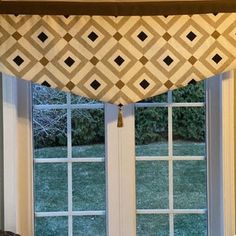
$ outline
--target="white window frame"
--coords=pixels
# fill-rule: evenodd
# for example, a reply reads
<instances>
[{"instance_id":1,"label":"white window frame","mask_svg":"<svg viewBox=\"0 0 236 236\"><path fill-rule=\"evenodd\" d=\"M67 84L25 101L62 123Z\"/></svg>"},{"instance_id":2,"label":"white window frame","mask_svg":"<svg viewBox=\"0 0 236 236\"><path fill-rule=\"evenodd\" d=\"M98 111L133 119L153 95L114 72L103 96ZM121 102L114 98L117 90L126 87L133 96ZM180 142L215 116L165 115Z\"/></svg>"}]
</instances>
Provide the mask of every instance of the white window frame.
<instances>
[{"instance_id":1,"label":"white window frame","mask_svg":"<svg viewBox=\"0 0 236 236\"><path fill-rule=\"evenodd\" d=\"M201 108L205 107L205 102L173 102L173 93L168 91L167 103L137 103L135 107L162 107L160 108L166 107L168 110L168 151L168 156L150 156L152 157L146 156L137 156L135 161L159 161L163 160L168 162L168 168L169 194L168 192L169 197L168 202L169 200L169 205L168 209L137 209L137 214L165 214L169 216L169 235L174 236L174 214L205 214L207 213L206 209L174 209L174 186L173 182L174 172L173 174L174 168L174 161L202 161L207 160L207 156L191 156L193 155L185 156L175 156L173 150L173 108L181 108L185 107L190 108Z\"/></svg>"},{"instance_id":2,"label":"white window frame","mask_svg":"<svg viewBox=\"0 0 236 236\"><path fill-rule=\"evenodd\" d=\"M3 113L4 135L4 218L5 230L9 230L14 231L26 236L32 236L34 231L33 226L33 179L32 174L33 170L32 149L31 100L30 90L31 88L31 83L20 81L3 74ZM208 167L209 175L208 183L210 187L208 192L209 206L209 236L227 236L234 235L235 231L235 225L234 156L234 80L236 77L236 72L232 71L215 77L219 80L218 84L208 79L207 85L208 123L208 137L211 141L208 145L208 151L210 155L214 155L216 158L209 158L209 163ZM112 111L106 117L106 131L113 129L112 135L107 136L107 143L109 147L106 151L107 155L107 161L106 165L107 171L114 171L114 174L107 179L107 186L109 190L107 193L108 198L107 205L107 234L110 236L134 236L136 232L135 173L135 161L134 144L134 135L129 132L134 126L134 105L129 105L124 110L124 119L125 129L116 128L116 106L106 104L105 109ZM223 167L215 171L214 167L218 165ZM224 129L219 129L219 127L224 127ZM128 149L123 148L128 145ZM129 196L132 196L133 201ZM125 191L118 191L121 189Z\"/></svg>"},{"instance_id":3,"label":"white window frame","mask_svg":"<svg viewBox=\"0 0 236 236\"><path fill-rule=\"evenodd\" d=\"M67 92L66 97L66 103L64 104L37 105L33 105L33 109L36 110L46 111L58 109L61 110L66 110L67 136L67 158L34 158L34 164L41 163L67 163L67 172L68 176L67 180L68 188L68 211L41 212L35 212L35 217L49 217L64 216L68 217L68 235L73 235L73 216L105 216L105 210L91 210L77 211L73 210L73 202L72 198L73 198L72 194L73 190L72 173L72 169L73 163L100 163L105 161L105 157L85 157L81 158L77 157L72 157L72 125L71 121L72 115L72 111L75 109L103 109L104 107L103 103L89 104L71 104L71 94Z\"/></svg>"},{"instance_id":4,"label":"white window frame","mask_svg":"<svg viewBox=\"0 0 236 236\"><path fill-rule=\"evenodd\" d=\"M3 100L3 132L4 180L4 229L10 231L19 233L22 235L28 236L33 235L34 228L33 219L33 170L32 147L31 103L31 84L27 82L2 74Z\"/></svg>"}]
</instances>

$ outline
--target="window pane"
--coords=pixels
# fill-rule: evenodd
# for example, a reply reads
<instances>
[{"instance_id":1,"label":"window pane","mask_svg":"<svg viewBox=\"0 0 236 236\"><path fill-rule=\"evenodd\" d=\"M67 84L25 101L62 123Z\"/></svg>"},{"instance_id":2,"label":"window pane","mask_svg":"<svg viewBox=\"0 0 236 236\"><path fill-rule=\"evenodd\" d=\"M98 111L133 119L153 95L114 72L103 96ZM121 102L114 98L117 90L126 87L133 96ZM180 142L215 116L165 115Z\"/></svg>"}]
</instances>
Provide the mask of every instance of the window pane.
<instances>
[{"instance_id":1,"label":"window pane","mask_svg":"<svg viewBox=\"0 0 236 236\"><path fill-rule=\"evenodd\" d=\"M72 157L105 157L105 144L104 146L105 141L104 132L104 109L76 109L72 111L72 145L73 143L72 152Z\"/></svg>"},{"instance_id":2,"label":"window pane","mask_svg":"<svg viewBox=\"0 0 236 236\"><path fill-rule=\"evenodd\" d=\"M68 235L68 218L66 217L37 217L35 220L35 236L64 236Z\"/></svg>"},{"instance_id":3,"label":"window pane","mask_svg":"<svg viewBox=\"0 0 236 236\"><path fill-rule=\"evenodd\" d=\"M175 215L174 218L174 235L177 236L187 236L191 235L202 236L206 236L207 234L207 215L205 214L201 215L195 214L190 214L186 215Z\"/></svg>"},{"instance_id":4,"label":"window pane","mask_svg":"<svg viewBox=\"0 0 236 236\"><path fill-rule=\"evenodd\" d=\"M145 108L136 108L135 113L135 120L136 126L135 124L136 140L136 156L168 156L168 131L167 108L159 108L153 107Z\"/></svg>"},{"instance_id":5,"label":"window pane","mask_svg":"<svg viewBox=\"0 0 236 236\"><path fill-rule=\"evenodd\" d=\"M167 215L137 215L137 236L155 236L169 236L169 216Z\"/></svg>"},{"instance_id":6,"label":"window pane","mask_svg":"<svg viewBox=\"0 0 236 236\"><path fill-rule=\"evenodd\" d=\"M73 179L73 210L105 210L105 163L73 163L72 171Z\"/></svg>"},{"instance_id":7,"label":"window pane","mask_svg":"<svg viewBox=\"0 0 236 236\"><path fill-rule=\"evenodd\" d=\"M168 161L138 161L136 165L136 184L137 206L138 209L161 209L168 208Z\"/></svg>"},{"instance_id":8,"label":"window pane","mask_svg":"<svg viewBox=\"0 0 236 236\"><path fill-rule=\"evenodd\" d=\"M204 102L205 100L205 90L204 81L200 81L202 82L198 82L195 84L189 84L188 86L174 90L173 89L172 95L173 93L173 102L183 103L190 102Z\"/></svg>"},{"instance_id":9,"label":"window pane","mask_svg":"<svg viewBox=\"0 0 236 236\"><path fill-rule=\"evenodd\" d=\"M66 102L66 93L59 90L50 88L45 86L35 84L34 83L32 87L33 97L33 104L36 105L56 104L65 104Z\"/></svg>"},{"instance_id":10,"label":"window pane","mask_svg":"<svg viewBox=\"0 0 236 236\"><path fill-rule=\"evenodd\" d=\"M97 100L95 100L84 97L72 94L71 95L71 103L74 104L91 104L102 103Z\"/></svg>"},{"instance_id":11,"label":"window pane","mask_svg":"<svg viewBox=\"0 0 236 236\"><path fill-rule=\"evenodd\" d=\"M174 161L173 167L174 167L174 209L205 209L207 204L206 202L207 192L206 188L207 184L207 179L206 161Z\"/></svg>"},{"instance_id":12,"label":"window pane","mask_svg":"<svg viewBox=\"0 0 236 236\"><path fill-rule=\"evenodd\" d=\"M180 107L182 108L173 108L173 152L175 156L205 156L205 108L203 107L186 108Z\"/></svg>"},{"instance_id":13,"label":"window pane","mask_svg":"<svg viewBox=\"0 0 236 236\"><path fill-rule=\"evenodd\" d=\"M73 235L86 236L105 236L106 234L106 220L105 216L75 216L77 217L73 217Z\"/></svg>"},{"instance_id":14,"label":"window pane","mask_svg":"<svg viewBox=\"0 0 236 236\"><path fill-rule=\"evenodd\" d=\"M67 194L67 164L63 163L36 163L34 173L35 192L34 197L35 195L35 212L46 211L65 211L68 209Z\"/></svg>"},{"instance_id":15,"label":"window pane","mask_svg":"<svg viewBox=\"0 0 236 236\"><path fill-rule=\"evenodd\" d=\"M41 110L33 109L33 124L34 146L34 158L62 158L60 157L67 158L67 123L66 110L59 109L49 110Z\"/></svg>"},{"instance_id":16,"label":"window pane","mask_svg":"<svg viewBox=\"0 0 236 236\"><path fill-rule=\"evenodd\" d=\"M153 97L147 98L139 102L140 103L166 103L167 101L167 93L163 93L165 94L161 94Z\"/></svg>"}]
</instances>

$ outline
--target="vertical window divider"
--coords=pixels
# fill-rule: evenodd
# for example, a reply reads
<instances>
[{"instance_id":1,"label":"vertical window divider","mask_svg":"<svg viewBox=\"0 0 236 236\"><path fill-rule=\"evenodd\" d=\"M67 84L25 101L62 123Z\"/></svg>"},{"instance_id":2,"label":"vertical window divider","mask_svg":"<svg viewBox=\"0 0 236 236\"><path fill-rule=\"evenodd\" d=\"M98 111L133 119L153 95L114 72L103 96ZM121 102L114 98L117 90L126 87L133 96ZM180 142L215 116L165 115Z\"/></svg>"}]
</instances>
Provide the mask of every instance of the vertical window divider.
<instances>
[{"instance_id":1,"label":"vertical window divider","mask_svg":"<svg viewBox=\"0 0 236 236\"><path fill-rule=\"evenodd\" d=\"M174 224L173 205L173 131L172 116L173 112L172 103L172 91L169 91L168 94L168 153L169 159L168 163L169 173L169 208L170 212L169 217L169 234L170 236L174 236Z\"/></svg>"},{"instance_id":2,"label":"vertical window divider","mask_svg":"<svg viewBox=\"0 0 236 236\"><path fill-rule=\"evenodd\" d=\"M106 149L106 169L107 179L106 183L107 199L106 215L107 219L107 236L136 236L136 208L135 175L135 148L134 125L134 105L129 105L125 106L123 112L124 128L117 128L117 114L118 110L116 106L109 104L105 105Z\"/></svg>"},{"instance_id":3,"label":"vertical window divider","mask_svg":"<svg viewBox=\"0 0 236 236\"><path fill-rule=\"evenodd\" d=\"M73 201L72 196L72 154L72 135L71 118L72 114L71 107L71 94L69 93L67 93L67 152L68 164L67 162L68 170L68 236L73 235L73 218L72 213L73 209L72 202Z\"/></svg>"}]
</instances>

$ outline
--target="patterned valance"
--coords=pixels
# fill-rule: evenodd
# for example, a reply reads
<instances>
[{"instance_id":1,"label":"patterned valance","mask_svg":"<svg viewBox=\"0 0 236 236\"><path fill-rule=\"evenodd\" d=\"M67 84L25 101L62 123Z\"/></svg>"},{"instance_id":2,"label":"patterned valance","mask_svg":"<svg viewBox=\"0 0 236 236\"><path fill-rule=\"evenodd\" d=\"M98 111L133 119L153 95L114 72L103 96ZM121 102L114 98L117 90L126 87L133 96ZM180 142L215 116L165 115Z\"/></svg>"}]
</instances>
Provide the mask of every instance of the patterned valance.
<instances>
[{"instance_id":1,"label":"patterned valance","mask_svg":"<svg viewBox=\"0 0 236 236\"><path fill-rule=\"evenodd\" d=\"M236 68L236 13L221 13L217 14L187 15L159 16L121 16L117 17L111 16L59 16L17 15L0 15L0 71L27 80L66 91L70 91L75 94L119 105L123 105L139 101L145 98L154 96L212 76Z\"/></svg>"}]
</instances>

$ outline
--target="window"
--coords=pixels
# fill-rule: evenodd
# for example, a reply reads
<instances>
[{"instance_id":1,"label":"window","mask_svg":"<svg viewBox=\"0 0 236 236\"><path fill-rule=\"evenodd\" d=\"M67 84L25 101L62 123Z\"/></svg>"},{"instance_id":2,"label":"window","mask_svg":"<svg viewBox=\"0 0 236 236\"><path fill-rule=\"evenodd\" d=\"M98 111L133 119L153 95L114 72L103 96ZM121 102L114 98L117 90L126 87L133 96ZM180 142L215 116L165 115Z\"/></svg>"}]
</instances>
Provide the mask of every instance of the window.
<instances>
[{"instance_id":1,"label":"window","mask_svg":"<svg viewBox=\"0 0 236 236\"><path fill-rule=\"evenodd\" d=\"M40 86L34 84L33 89L33 123L34 145L34 174L35 216L35 235L88 235L88 225L90 230L89 235L105 235L106 228L105 217L105 166L104 159L105 155L104 142L104 105L102 104L66 93Z\"/></svg>"},{"instance_id":2,"label":"window","mask_svg":"<svg viewBox=\"0 0 236 236\"><path fill-rule=\"evenodd\" d=\"M154 235L158 232L162 235L207 235L207 160L205 132L205 91L203 82L198 84L171 92L156 99L136 104L136 165L137 209L137 235Z\"/></svg>"},{"instance_id":3,"label":"window","mask_svg":"<svg viewBox=\"0 0 236 236\"><path fill-rule=\"evenodd\" d=\"M25 82L17 82L8 78L4 82L10 93L4 92L4 154L5 158L4 167L4 173L5 183L4 187L5 203L5 228L26 235L32 235L33 227L32 218L32 197L31 166L33 166L32 159L31 140L30 109L31 105L27 104L30 85ZM134 110L144 109L141 102L135 109L132 104L124 108L124 119L125 129L118 129L116 125L117 115L117 107L108 104L105 105L105 132L106 192L106 231L107 235L135 235L136 231L135 160ZM228 199L232 205L234 198L232 187L233 176L232 153L232 144L233 136L229 136L232 129L232 103L226 98L231 95L232 81L225 76L222 87L218 86L222 82L210 84L207 90L209 100L207 100L209 121L207 121L208 133L208 147L209 169L208 190L209 235L216 235L221 231L220 235L231 235L234 231L234 218L233 205L229 206ZM137 165L141 164L148 165L153 162L160 169L168 176L172 161L173 177L175 172L176 165L188 162L193 163L205 162L205 155L201 154L205 148L200 148L198 153L186 153L181 161L178 152L182 151L175 148L176 141L175 136L174 121L172 127L173 133L168 127L168 135L164 134L163 147L160 154L156 155L137 153L145 150L136 148L137 160ZM181 206L177 207L173 204L173 210L186 210L186 212L171 212L170 206L170 182L173 181L173 193L175 192L174 181L168 178L166 203L165 210L157 206L149 208L155 212L141 212L147 207L138 206L137 212L138 216L150 217L147 222L157 217L162 226L166 229L170 235L174 235L175 225L179 222L178 217L184 217L184 214L191 214L191 210L198 210L193 215L204 216L206 212L203 206L185 209ZM167 114L169 109L174 113L177 108L172 104L179 102L174 100L174 95L169 95L165 106L154 108ZM224 111L221 113L219 103L222 97L217 94L222 91ZM221 125L221 114L224 127L223 135L216 135ZM173 137L172 142L173 157L169 153L171 149L167 149L170 145L170 137ZM143 235L138 232L142 219L137 219L137 235ZM170 115L167 120L163 119L162 123L169 125ZM69 218L69 211L63 211L67 218ZM71 140L71 153L75 146ZM49 163L36 163L35 165L46 165ZM69 166L74 164L72 159L72 163L63 162ZM67 105L62 109L71 110ZM21 96L17 105L17 96ZM222 159L220 153L221 146L223 158ZM71 155L71 159L79 157ZM158 214L163 210L167 212L161 212L161 218ZM221 143L218 137L223 137ZM6 179L13 185L7 184ZM39 103L37 109L41 111ZM173 222L170 218L173 213ZM218 157L211 158L213 154ZM79 212L75 210L72 215ZM223 116L226 111L228 116ZM102 163L102 160L94 162ZM152 107L154 103L147 106ZM14 136L17 129L17 136ZM56 157L62 160L63 157ZM228 78L232 77L232 72ZM21 138L24 133L24 139Z\"/></svg>"}]
</instances>

